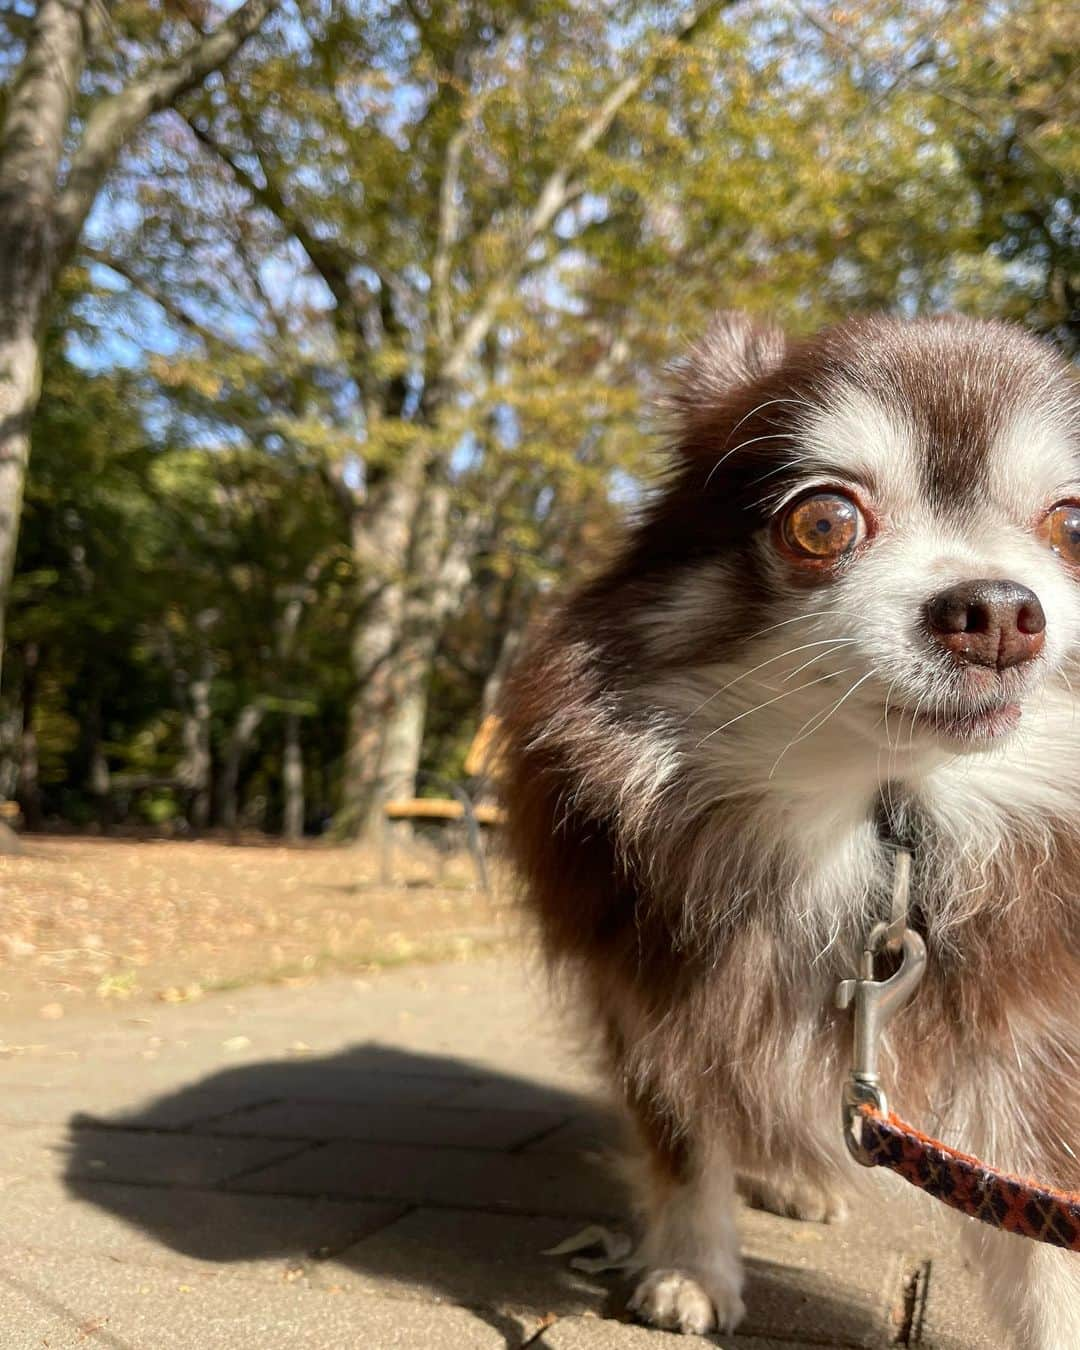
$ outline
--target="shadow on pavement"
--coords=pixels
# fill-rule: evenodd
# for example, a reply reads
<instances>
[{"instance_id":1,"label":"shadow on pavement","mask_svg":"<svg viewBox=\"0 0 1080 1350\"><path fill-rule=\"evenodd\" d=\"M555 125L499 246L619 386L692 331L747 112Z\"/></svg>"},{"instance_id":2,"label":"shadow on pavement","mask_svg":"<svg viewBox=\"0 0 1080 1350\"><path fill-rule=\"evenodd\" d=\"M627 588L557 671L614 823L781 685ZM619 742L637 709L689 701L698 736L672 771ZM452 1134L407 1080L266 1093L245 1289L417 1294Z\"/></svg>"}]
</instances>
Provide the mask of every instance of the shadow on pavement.
<instances>
[{"instance_id":1,"label":"shadow on pavement","mask_svg":"<svg viewBox=\"0 0 1080 1350\"><path fill-rule=\"evenodd\" d=\"M79 1114L70 1119L65 1181L70 1192L177 1253L207 1263L282 1262L285 1279L303 1276L322 1288L448 1302L474 1310L514 1348L523 1342L518 1309L555 1317L618 1307L612 1279L580 1274L544 1251L592 1223L627 1229L625 1195L598 1154L616 1141L615 1122L583 1098L534 1080L451 1059L366 1043L327 1058L295 1058L240 1065L106 1119ZM790 1261L749 1259L749 1334L815 1340L826 1325L836 1346L876 1344L882 1335L880 1313L807 1264L805 1244ZM815 1227L759 1216L793 1235Z\"/></svg>"}]
</instances>

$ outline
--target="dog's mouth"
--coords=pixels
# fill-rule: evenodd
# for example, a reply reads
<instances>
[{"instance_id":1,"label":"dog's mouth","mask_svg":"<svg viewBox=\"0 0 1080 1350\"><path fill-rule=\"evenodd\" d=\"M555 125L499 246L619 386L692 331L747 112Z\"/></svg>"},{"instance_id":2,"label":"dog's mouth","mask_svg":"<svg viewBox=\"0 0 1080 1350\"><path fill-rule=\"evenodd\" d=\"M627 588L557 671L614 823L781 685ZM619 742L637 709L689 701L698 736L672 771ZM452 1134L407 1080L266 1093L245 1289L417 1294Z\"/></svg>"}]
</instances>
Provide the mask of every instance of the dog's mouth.
<instances>
[{"instance_id":1,"label":"dog's mouth","mask_svg":"<svg viewBox=\"0 0 1080 1350\"><path fill-rule=\"evenodd\" d=\"M970 709L952 709L945 707L918 710L914 718L915 724L941 738L966 744L997 741L1011 734L1017 728L1022 716L1021 705L1015 702L1001 702Z\"/></svg>"},{"instance_id":2,"label":"dog's mouth","mask_svg":"<svg viewBox=\"0 0 1080 1350\"><path fill-rule=\"evenodd\" d=\"M1002 700L996 702L964 707L943 705L936 707L917 706L914 710L911 706L891 708L890 715L913 730L921 730L940 740L971 747L1001 741L1015 731L1022 718L1022 708L1019 702Z\"/></svg>"}]
</instances>

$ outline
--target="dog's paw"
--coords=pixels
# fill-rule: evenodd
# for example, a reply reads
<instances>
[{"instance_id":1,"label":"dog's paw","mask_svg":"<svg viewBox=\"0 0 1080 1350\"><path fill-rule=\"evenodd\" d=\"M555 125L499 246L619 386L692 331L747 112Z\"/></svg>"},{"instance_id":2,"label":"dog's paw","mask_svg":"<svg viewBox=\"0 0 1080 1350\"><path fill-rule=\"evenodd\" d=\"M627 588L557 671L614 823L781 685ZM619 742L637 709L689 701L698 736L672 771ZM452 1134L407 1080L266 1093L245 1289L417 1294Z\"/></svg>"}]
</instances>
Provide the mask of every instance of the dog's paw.
<instances>
[{"instance_id":1,"label":"dog's paw","mask_svg":"<svg viewBox=\"0 0 1080 1350\"><path fill-rule=\"evenodd\" d=\"M847 1205L843 1197L811 1183L799 1181L779 1182L750 1177L739 1177L739 1190L749 1206L784 1217L810 1222L829 1223L842 1222L847 1216Z\"/></svg>"},{"instance_id":2,"label":"dog's paw","mask_svg":"<svg viewBox=\"0 0 1080 1350\"><path fill-rule=\"evenodd\" d=\"M649 1272L642 1277L628 1303L628 1310L640 1320L662 1329L677 1331L686 1334L704 1334L714 1330L728 1331L734 1328L744 1315L744 1305L738 1294L732 1290L716 1290L710 1294L695 1278L678 1270L661 1268Z\"/></svg>"}]
</instances>

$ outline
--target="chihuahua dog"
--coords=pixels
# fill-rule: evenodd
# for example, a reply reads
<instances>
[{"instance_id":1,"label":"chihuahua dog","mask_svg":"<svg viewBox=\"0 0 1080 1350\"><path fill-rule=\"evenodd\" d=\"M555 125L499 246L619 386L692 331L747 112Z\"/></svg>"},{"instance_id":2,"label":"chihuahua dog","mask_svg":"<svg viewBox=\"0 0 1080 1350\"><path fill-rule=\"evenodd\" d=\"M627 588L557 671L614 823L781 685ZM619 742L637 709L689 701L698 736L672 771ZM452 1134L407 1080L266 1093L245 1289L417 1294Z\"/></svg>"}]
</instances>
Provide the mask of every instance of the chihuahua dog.
<instances>
[{"instance_id":1,"label":"chihuahua dog","mask_svg":"<svg viewBox=\"0 0 1080 1350\"><path fill-rule=\"evenodd\" d=\"M1080 1191L1080 684L1080 403L1066 363L1017 327L953 317L910 322L858 317L804 341L728 313L673 371L670 470L608 568L549 616L508 686L504 701L507 836L553 964L574 977L614 1084L635 1123L642 1159L637 1190L643 1228L631 1309L645 1322L690 1333L735 1327L744 1311L734 1212L735 1174L750 1173L774 1196L828 1194L868 1173L846 1157L838 1108L851 1056L850 1020L833 1005L836 982L852 973L870 928L888 915L892 858L899 840L913 855L910 923L926 941L928 970L914 999L888 1029L882 1073L891 1104L923 1130L998 1167ZM952 1215L986 1275L987 1295L1026 1350L1074 1350L1080 1340L1080 1257Z\"/></svg>"}]
</instances>

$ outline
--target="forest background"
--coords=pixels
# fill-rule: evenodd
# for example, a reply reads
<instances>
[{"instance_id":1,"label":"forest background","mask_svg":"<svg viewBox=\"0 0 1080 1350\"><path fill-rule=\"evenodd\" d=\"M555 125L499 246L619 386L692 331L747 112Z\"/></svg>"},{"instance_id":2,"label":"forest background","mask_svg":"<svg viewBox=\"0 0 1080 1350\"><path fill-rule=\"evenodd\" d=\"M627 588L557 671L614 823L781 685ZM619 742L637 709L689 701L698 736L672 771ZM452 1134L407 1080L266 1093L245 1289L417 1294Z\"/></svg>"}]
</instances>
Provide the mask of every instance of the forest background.
<instances>
[{"instance_id":1,"label":"forest background","mask_svg":"<svg viewBox=\"0 0 1080 1350\"><path fill-rule=\"evenodd\" d=\"M771 315L799 333L859 309L914 315L952 309L1019 320L1074 356L1080 346L1078 11L1050 1L656 5L627 0L245 0L0 0L0 798L16 802L26 828L148 826L364 836L387 798L437 792L465 778L465 756L526 626L551 592L588 571L648 486L660 446L650 409L663 367L720 306Z\"/></svg>"}]
</instances>

